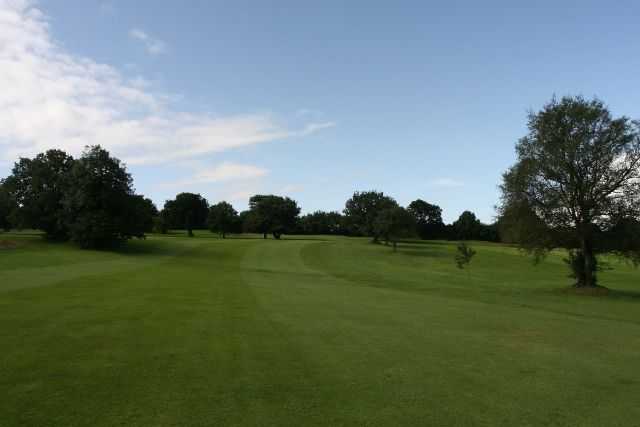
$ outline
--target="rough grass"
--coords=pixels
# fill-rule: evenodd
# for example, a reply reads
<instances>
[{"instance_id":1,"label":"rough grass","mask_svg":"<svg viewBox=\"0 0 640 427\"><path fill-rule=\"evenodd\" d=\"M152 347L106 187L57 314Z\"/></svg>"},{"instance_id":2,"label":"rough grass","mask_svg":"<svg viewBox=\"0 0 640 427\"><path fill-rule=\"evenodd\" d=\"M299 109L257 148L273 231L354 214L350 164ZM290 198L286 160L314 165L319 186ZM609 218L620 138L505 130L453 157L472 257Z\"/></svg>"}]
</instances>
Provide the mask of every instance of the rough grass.
<instances>
[{"instance_id":1,"label":"rough grass","mask_svg":"<svg viewBox=\"0 0 640 427\"><path fill-rule=\"evenodd\" d=\"M585 296L567 292L570 281L560 255L551 256L538 268L511 247L480 243L468 274L457 269L453 261L455 245L444 242L406 242L397 251L359 239L302 237L279 241L250 238L220 240L206 232L192 239L175 235L134 242L123 252L81 251L69 245L46 243L36 236L2 235L20 244L13 250L0 252L0 426L65 426L280 425L532 425L595 426L638 425L640 385L640 273L612 259L613 270L601 274L601 283L610 289L606 296Z\"/></svg>"}]
</instances>

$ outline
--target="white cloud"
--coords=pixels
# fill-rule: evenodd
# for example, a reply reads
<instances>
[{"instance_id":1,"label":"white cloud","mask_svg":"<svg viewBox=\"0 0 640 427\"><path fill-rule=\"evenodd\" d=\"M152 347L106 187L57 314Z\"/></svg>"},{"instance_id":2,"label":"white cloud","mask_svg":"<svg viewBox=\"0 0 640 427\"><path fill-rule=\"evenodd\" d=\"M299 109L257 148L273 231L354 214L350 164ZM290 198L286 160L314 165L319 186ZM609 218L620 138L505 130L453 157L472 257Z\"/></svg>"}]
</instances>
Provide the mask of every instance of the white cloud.
<instances>
[{"instance_id":1,"label":"white cloud","mask_svg":"<svg viewBox=\"0 0 640 427\"><path fill-rule=\"evenodd\" d=\"M183 186L196 184L215 183L229 181L246 180L259 178L267 175L269 171L265 169L252 165L241 164L229 162L225 162L209 169L202 169L195 173L192 177L169 184L166 186Z\"/></svg>"},{"instance_id":2,"label":"white cloud","mask_svg":"<svg viewBox=\"0 0 640 427\"><path fill-rule=\"evenodd\" d=\"M166 53L167 49L166 43L159 39L155 38L151 36L146 32L138 28L134 28L129 31L130 37L143 43L148 53L155 55Z\"/></svg>"},{"instance_id":3,"label":"white cloud","mask_svg":"<svg viewBox=\"0 0 640 427\"><path fill-rule=\"evenodd\" d=\"M429 181L429 184L434 187L447 188L455 188L464 186L464 183L458 180L450 178L439 178Z\"/></svg>"},{"instance_id":4,"label":"white cloud","mask_svg":"<svg viewBox=\"0 0 640 427\"><path fill-rule=\"evenodd\" d=\"M130 80L114 68L67 52L54 41L50 34L46 16L28 0L0 0L0 81L4 84L0 94L0 160L13 161L19 156L30 156L51 148L59 148L76 155L87 145L100 144L128 163L163 163L286 138L301 137L332 126L333 122L309 123L298 129L290 129L270 114L253 114L225 116L177 111L171 108L171 96L152 91L152 85L141 76Z\"/></svg>"}]
</instances>

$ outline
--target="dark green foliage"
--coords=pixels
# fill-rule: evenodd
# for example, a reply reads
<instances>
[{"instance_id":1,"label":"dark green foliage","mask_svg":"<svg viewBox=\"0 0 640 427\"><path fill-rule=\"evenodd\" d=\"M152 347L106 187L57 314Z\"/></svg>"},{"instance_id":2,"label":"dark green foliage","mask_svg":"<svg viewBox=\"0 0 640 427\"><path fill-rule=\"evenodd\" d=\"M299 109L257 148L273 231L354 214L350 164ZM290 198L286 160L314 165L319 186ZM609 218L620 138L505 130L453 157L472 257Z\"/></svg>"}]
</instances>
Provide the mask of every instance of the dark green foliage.
<instances>
[{"instance_id":1,"label":"dark green foliage","mask_svg":"<svg viewBox=\"0 0 640 427\"><path fill-rule=\"evenodd\" d=\"M300 234L321 235L346 235L348 232L344 224L344 217L338 212L331 212L318 211L304 215L301 217L298 223L298 231Z\"/></svg>"},{"instance_id":2,"label":"dark green foliage","mask_svg":"<svg viewBox=\"0 0 640 427\"><path fill-rule=\"evenodd\" d=\"M0 179L0 231L7 231L11 228L10 215L11 210L12 206L10 195L4 181Z\"/></svg>"},{"instance_id":3,"label":"dark green foliage","mask_svg":"<svg viewBox=\"0 0 640 427\"><path fill-rule=\"evenodd\" d=\"M439 206L432 204L420 199L417 199L409 204L407 210L414 216L416 224L418 236L422 239L439 239L445 237L445 225L442 219L442 210Z\"/></svg>"},{"instance_id":4,"label":"dark green foliage","mask_svg":"<svg viewBox=\"0 0 640 427\"><path fill-rule=\"evenodd\" d=\"M19 227L43 230L48 238L58 240L66 240L69 236L69 230L63 214L62 201L66 191L77 183L69 180L69 173L74 164L73 158L60 150L50 150L44 153L38 154L34 159L22 158L14 165L11 176L7 180L7 188L14 202L14 208L11 214L13 220Z\"/></svg>"},{"instance_id":5,"label":"dark green foliage","mask_svg":"<svg viewBox=\"0 0 640 427\"><path fill-rule=\"evenodd\" d=\"M133 212L131 220L132 221L131 225L136 230L142 229L146 233L152 233L154 226L154 219L158 217L158 211L153 201L141 195L135 195L131 197L131 204L130 208Z\"/></svg>"},{"instance_id":6,"label":"dark green foliage","mask_svg":"<svg viewBox=\"0 0 640 427\"><path fill-rule=\"evenodd\" d=\"M570 270L570 277L576 280L576 283L584 283L586 280L586 274L584 268L585 260L582 251L574 249L567 250L567 258L562 259ZM591 265L591 274L594 275L594 285L597 285L597 277L595 276L596 272L600 270L597 257L596 257Z\"/></svg>"},{"instance_id":7,"label":"dark green foliage","mask_svg":"<svg viewBox=\"0 0 640 427\"><path fill-rule=\"evenodd\" d=\"M640 238L636 227L626 228L630 238L621 239L620 230L640 217L640 132L639 125L625 117L613 119L601 100L565 97L559 101L554 99L539 112L530 114L528 123L529 133L517 143L516 150L518 159L516 164L503 175L500 228L511 230L521 247L540 256L557 247L580 251L570 258L578 286L595 286L597 266L596 254L609 250L635 261L640 257ZM581 264L582 271L575 273Z\"/></svg>"},{"instance_id":8,"label":"dark green foliage","mask_svg":"<svg viewBox=\"0 0 640 427\"><path fill-rule=\"evenodd\" d=\"M399 206L386 209L379 213L375 221L375 229L376 235L388 242L392 242L394 251L397 251L397 243L399 239L404 238L411 237L415 235L416 226L415 217L407 210Z\"/></svg>"},{"instance_id":9,"label":"dark green foliage","mask_svg":"<svg viewBox=\"0 0 640 427\"><path fill-rule=\"evenodd\" d=\"M378 241L380 237L376 229L376 218L382 211L399 206L394 199L384 195L384 193L375 191L366 191L364 192L355 192L353 196L346 202L344 213L347 224L361 235L372 237L374 242Z\"/></svg>"},{"instance_id":10,"label":"dark green foliage","mask_svg":"<svg viewBox=\"0 0 640 427\"><path fill-rule=\"evenodd\" d=\"M194 229L205 229L207 220L209 213L208 201L199 194L187 193L179 193L174 200L165 201L164 212L171 228L181 229L185 229L188 235L192 237Z\"/></svg>"},{"instance_id":11,"label":"dark green foliage","mask_svg":"<svg viewBox=\"0 0 640 427\"><path fill-rule=\"evenodd\" d=\"M169 221L167 217L166 213L163 209L158 215L153 218L153 232L160 234L168 234L170 227Z\"/></svg>"},{"instance_id":12,"label":"dark green foliage","mask_svg":"<svg viewBox=\"0 0 640 427\"><path fill-rule=\"evenodd\" d=\"M296 224L300 210L296 201L286 197L271 195L256 195L251 197L249 203L250 211L244 218L247 223L245 227L252 231L262 233L265 239L268 233L272 234L274 238L280 239L281 235L290 232L295 229Z\"/></svg>"},{"instance_id":13,"label":"dark green foliage","mask_svg":"<svg viewBox=\"0 0 640 427\"><path fill-rule=\"evenodd\" d=\"M460 269L468 268L472 260L476 253L477 252L465 243L467 242L459 242L456 248L455 262L457 267Z\"/></svg>"},{"instance_id":14,"label":"dark green foliage","mask_svg":"<svg viewBox=\"0 0 640 427\"><path fill-rule=\"evenodd\" d=\"M232 205L223 201L214 205L209 208L208 225L210 231L219 233L223 239L226 238L226 234L234 231L238 229L239 217L237 212Z\"/></svg>"},{"instance_id":15,"label":"dark green foliage","mask_svg":"<svg viewBox=\"0 0 640 427\"><path fill-rule=\"evenodd\" d=\"M70 232L70 239L84 248L107 248L116 246L132 237L144 237L144 229L148 224L148 204L142 197L133 194L131 177L119 160L110 156L107 151L97 145L86 149L81 158L75 161L69 173L69 186L62 201L64 225Z\"/></svg>"},{"instance_id":16,"label":"dark green foliage","mask_svg":"<svg viewBox=\"0 0 640 427\"><path fill-rule=\"evenodd\" d=\"M473 240L478 238L480 234L481 227L481 223L473 212L468 211L464 211L454 223L452 224L455 235L454 240Z\"/></svg>"}]
</instances>

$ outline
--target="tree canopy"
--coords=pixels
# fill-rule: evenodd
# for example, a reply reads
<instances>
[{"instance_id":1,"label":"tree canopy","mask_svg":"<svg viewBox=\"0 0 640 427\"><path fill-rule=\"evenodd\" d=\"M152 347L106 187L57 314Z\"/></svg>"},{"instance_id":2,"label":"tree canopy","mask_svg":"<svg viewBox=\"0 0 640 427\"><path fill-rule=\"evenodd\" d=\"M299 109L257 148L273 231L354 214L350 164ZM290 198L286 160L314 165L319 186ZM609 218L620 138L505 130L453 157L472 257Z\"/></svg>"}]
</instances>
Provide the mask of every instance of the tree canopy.
<instances>
[{"instance_id":1,"label":"tree canopy","mask_svg":"<svg viewBox=\"0 0 640 427\"><path fill-rule=\"evenodd\" d=\"M438 206L434 204L431 204L421 199L417 199L409 204L407 210L414 216L417 228L417 232L420 238L425 239L436 239L444 237L445 233L445 225L442 219L442 209Z\"/></svg>"},{"instance_id":2,"label":"tree canopy","mask_svg":"<svg viewBox=\"0 0 640 427\"><path fill-rule=\"evenodd\" d=\"M199 194L189 193L180 193L173 200L169 200L165 202L163 214L167 220L171 228L181 229L184 228L187 232L188 236L193 237L193 229L202 229L206 228L206 224L209 213L209 206L207 200Z\"/></svg>"},{"instance_id":3,"label":"tree canopy","mask_svg":"<svg viewBox=\"0 0 640 427\"><path fill-rule=\"evenodd\" d=\"M299 221L298 226L298 230L301 234L322 235L334 235L347 234L347 230L345 229L344 218L339 212L331 212L317 211L302 216Z\"/></svg>"},{"instance_id":4,"label":"tree canopy","mask_svg":"<svg viewBox=\"0 0 640 427\"><path fill-rule=\"evenodd\" d=\"M452 224L455 235L454 238L458 240L470 240L474 239L479 235L481 227L481 223L473 212L469 211L464 211L454 223Z\"/></svg>"},{"instance_id":5,"label":"tree canopy","mask_svg":"<svg viewBox=\"0 0 640 427\"><path fill-rule=\"evenodd\" d=\"M554 248L561 247L570 250L569 262L577 281L576 286L596 286L597 253L611 251L638 262L640 250L637 223L640 213L640 125L625 117L613 118L605 105L598 99L588 100L581 97L565 97L559 100L553 99L540 111L529 115L528 134L516 144L517 162L503 175L501 211L501 226L508 229L523 248L540 256ZM629 232L627 239L614 238Z\"/></svg>"},{"instance_id":6,"label":"tree canopy","mask_svg":"<svg viewBox=\"0 0 640 427\"><path fill-rule=\"evenodd\" d=\"M224 201L223 201L209 207L209 210L208 221L207 221L210 231L220 233L223 239L226 238L227 233L233 232L234 230L238 230L239 221L239 217L237 212L232 205Z\"/></svg>"},{"instance_id":7,"label":"tree canopy","mask_svg":"<svg viewBox=\"0 0 640 427\"><path fill-rule=\"evenodd\" d=\"M375 222L376 235L388 242L392 242L394 251L397 249L398 240L402 238L412 237L415 233L416 225L414 215L404 208L399 206L395 206L386 209L380 212L377 216Z\"/></svg>"},{"instance_id":8,"label":"tree canopy","mask_svg":"<svg viewBox=\"0 0 640 427\"><path fill-rule=\"evenodd\" d=\"M146 215L146 203L142 196L137 196L133 193L132 178L118 159L110 156L109 152L98 146L93 146L86 149L80 159L75 161L69 173L69 185L62 200L64 225L70 232L70 239L85 248L104 248L116 246L132 237L143 237L145 228L150 220Z\"/></svg>"},{"instance_id":9,"label":"tree canopy","mask_svg":"<svg viewBox=\"0 0 640 427\"><path fill-rule=\"evenodd\" d=\"M14 202L12 215L15 222L22 228L31 228L43 230L48 238L59 240L65 240L68 236L68 231L62 208L62 201L66 190L72 185L68 180L70 171L74 164L73 158L61 150L51 150L38 154L34 159L22 158L16 162L8 179L5 184Z\"/></svg>"},{"instance_id":10,"label":"tree canopy","mask_svg":"<svg viewBox=\"0 0 640 427\"><path fill-rule=\"evenodd\" d=\"M250 211L248 218L255 230L263 234L265 238L268 233L272 234L274 238L280 239L281 235L289 232L295 229L296 224L300 211L297 202L287 197L283 197L274 195L255 195L250 198L249 203Z\"/></svg>"},{"instance_id":11,"label":"tree canopy","mask_svg":"<svg viewBox=\"0 0 640 427\"><path fill-rule=\"evenodd\" d=\"M373 191L367 191L363 192L355 192L351 198L345 204L344 214L348 224L356 230L362 235L372 237L376 243L380 236L376 227L376 220L378 215L385 210L399 206L397 202L392 198L385 195L381 192Z\"/></svg>"}]
</instances>

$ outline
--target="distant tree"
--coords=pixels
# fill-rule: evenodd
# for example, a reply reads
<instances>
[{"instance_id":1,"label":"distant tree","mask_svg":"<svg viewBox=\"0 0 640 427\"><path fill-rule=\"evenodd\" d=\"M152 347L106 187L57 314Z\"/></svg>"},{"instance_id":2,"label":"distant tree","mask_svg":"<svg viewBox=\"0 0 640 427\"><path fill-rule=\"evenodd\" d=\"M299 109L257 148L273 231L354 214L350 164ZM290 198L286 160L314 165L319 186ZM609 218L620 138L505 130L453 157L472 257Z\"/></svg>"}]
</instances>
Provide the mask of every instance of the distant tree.
<instances>
[{"instance_id":1,"label":"distant tree","mask_svg":"<svg viewBox=\"0 0 640 427\"><path fill-rule=\"evenodd\" d=\"M153 232L160 234L168 234L170 228L170 224L165 211L161 210L158 215L153 218Z\"/></svg>"},{"instance_id":2,"label":"distant tree","mask_svg":"<svg viewBox=\"0 0 640 427\"><path fill-rule=\"evenodd\" d=\"M332 212L316 211L302 216L299 221L298 227L301 234L320 235L337 235L346 234L346 230L344 226L344 218L339 212Z\"/></svg>"},{"instance_id":3,"label":"distant tree","mask_svg":"<svg viewBox=\"0 0 640 427\"><path fill-rule=\"evenodd\" d=\"M442 219L442 210L439 206L432 204L420 199L417 199L409 204L407 209L414 217L416 222L418 235L422 239L435 239L444 237L445 231L445 226Z\"/></svg>"},{"instance_id":4,"label":"distant tree","mask_svg":"<svg viewBox=\"0 0 640 427\"><path fill-rule=\"evenodd\" d=\"M480 223L480 226L477 238L477 240L492 242L500 242L500 235L497 223L488 224Z\"/></svg>"},{"instance_id":5,"label":"distant tree","mask_svg":"<svg viewBox=\"0 0 640 427\"><path fill-rule=\"evenodd\" d=\"M199 194L187 193L179 193L174 200L165 201L164 212L169 223L172 228L185 228L189 237L193 237L193 229L206 229L206 223L209 213L208 201Z\"/></svg>"},{"instance_id":6,"label":"distant tree","mask_svg":"<svg viewBox=\"0 0 640 427\"><path fill-rule=\"evenodd\" d=\"M251 197L249 202L250 212L244 219L249 221L249 225L252 229L262 233L265 240L268 233L272 234L274 238L280 239L281 235L286 233L295 228L300 210L296 201L286 197L271 195L256 195Z\"/></svg>"},{"instance_id":7,"label":"distant tree","mask_svg":"<svg viewBox=\"0 0 640 427\"><path fill-rule=\"evenodd\" d=\"M226 234L232 232L237 229L237 225L239 221L239 217L237 212L232 205L223 201L209 207L208 226L211 231L220 233L223 239L226 238Z\"/></svg>"},{"instance_id":8,"label":"distant tree","mask_svg":"<svg viewBox=\"0 0 640 427\"><path fill-rule=\"evenodd\" d=\"M11 175L5 184L10 198L14 200L13 211L10 215L19 226L33 228L44 231L47 238L58 240L66 240L69 236L69 231L66 224L62 207L62 200L68 188L77 184L69 180L69 173L74 164L73 158L61 150L50 150L44 153L38 154L34 159L22 158L14 165Z\"/></svg>"},{"instance_id":9,"label":"distant tree","mask_svg":"<svg viewBox=\"0 0 640 427\"><path fill-rule=\"evenodd\" d=\"M464 242L461 242L457 244L455 259L456 266L460 269L464 269L469 267L472 260L476 253L476 251L474 250Z\"/></svg>"},{"instance_id":10,"label":"distant tree","mask_svg":"<svg viewBox=\"0 0 640 427\"><path fill-rule=\"evenodd\" d=\"M640 240L635 233L639 232L633 226L627 231L635 234L623 243L612 238L624 224L631 224L640 217L640 124L625 117L614 119L601 100L587 100L581 97L565 97L560 100L554 99L539 112L530 114L528 124L529 133L516 144L517 163L503 175L501 216L508 219L502 222L516 228L521 247L541 257L553 248L562 247L572 252L570 263L579 288L597 286L597 253L612 251L637 262L640 254Z\"/></svg>"},{"instance_id":11,"label":"distant tree","mask_svg":"<svg viewBox=\"0 0 640 427\"><path fill-rule=\"evenodd\" d=\"M481 226L481 222L477 218L473 212L468 211L464 211L460 216L453 224L453 230L455 234L455 239L462 240L469 240L478 239L480 232Z\"/></svg>"},{"instance_id":12,"label":"distant tree","mask_svg":"<svg viewBox=\"0 0 640 427\"><path fill-rule=\"evenodd\" d=\"M241 225L241 231L244 233L262 233L262 230L259 230L258 227L260 225L257 220L255 213L249 210L244 210L239 213L239 221Z\"/></svg>"},{"instance_id":13,"label":"distant tree","mask_svg":"<svg viewBox=\"0 0 640 427\"><path fill-rule=\"evenodd\" d=\"M11 228L10 215L12 208L12 204L8 188L5 185L5 181L0 179L0 230L8 231Z\"/></svg>"},{"instance_id":14,"label":"distant tree","mask_svg":"<svg viewBox=\"0 0 640 427\"><path fill-rule=\"evenodd\" d=\"M376 230L376 234L387 242L392 242L394 251L397 251L397 243L399 239L414 236L416 227L415 218L409 211L399 206L384 209L376 218L374 226Z\"/></svg>"},{"instance_id":15,"label":"distant tree","mask_svg":"<svg viewBox=\"0 0 640 427\"><path fill-rule=\"evenodd\" d=\"M64 195L62 202L64 217L64 225L70 232L71 239L84 248L104 248L116 246L132 237L143 237L145 220L138 218L144 199L133 194L131 177L119 160L110 156L108 152L99 146L86 147L81 158L75 161L69 173L70 185Z\"/></svg>"},{"instance_id":16,"label":"distant tree","mask_svg":"<svg viewBox=\"0 0 640 427\"><path fill-rule=\"evenodd\" d=\"M349 224L362 235L372 237L374 242L378 242L380 237L377 231L375 222L378 215L383 211L398 206L396 201L380 192L372 191L355 192L351 198L346 202L344 214Z\"/></svg>"}]
</instances>

